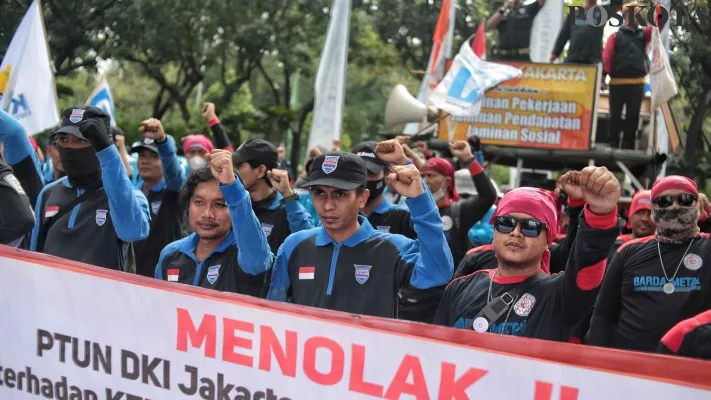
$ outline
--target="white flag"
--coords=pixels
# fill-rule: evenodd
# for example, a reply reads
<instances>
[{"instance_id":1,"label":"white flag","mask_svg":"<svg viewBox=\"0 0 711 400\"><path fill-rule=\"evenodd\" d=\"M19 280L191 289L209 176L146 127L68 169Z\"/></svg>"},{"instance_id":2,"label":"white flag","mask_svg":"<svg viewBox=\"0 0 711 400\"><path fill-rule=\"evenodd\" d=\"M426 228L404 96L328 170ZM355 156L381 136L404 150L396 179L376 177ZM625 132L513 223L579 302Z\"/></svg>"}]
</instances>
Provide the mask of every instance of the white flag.
<instances>
[{"instance_id":1,"label":"white flag","mask_svg":"<svg viewBox=\"0 0 711 400\"><path fill-rule=\"evenodd\" d=\"M531 29L529 51L532 62L543 63L548 63L556 40L563 24L564 4L563 0L546 0L544 6L540 9L535 18Z\"/></svg>"},{"instance_id":2,"label":"white flag","mask_svg":"<svg viewBox=\"0 0 711 400\"><path fill-rule=\"evenodd\" d=\"M666 102L678 94L678 90L666 51L663 44L658 27L653 27L650 46L651 52L650 81L651 93L651 102L653 109L660 107Z\"/></svg>"},{"instance_id":3,"label":"white flag","mask_svg":"<svg viewBox=\"0 0 711 400\"><path fill-rule=\"evenodd\" d=\"M29 8L14 35L0 66L0 107L20 122L29 134L36 134L54 126L60 121L53 73L51 69L49 54L39 1L35 0Z\"/></svg>"},{"instance_id":4,"label":"white flag","mask_svg":"<svg viewBox=\"0 0 711 400\"><path fill-rule=\"evenodd\" d=\"M520 69L507 65L493 62L483 61L476 56L471 48L471 44L467 41L462 46L447 74L431 95L430 102L438 108L455 116L470 116L478 113L486 90L495 87L500 83L521 76Z\"/></svg>"},{"instance_id":5,"label":"white flag","mask_svg":"<svg viewBox=\"0 0 711 400\"><path fill-rule=\"evenodd\" d=\"M425 74L418 91L417 99L427 105L430 94L439 83L444 76L446 71L446 60L452 57L453 39L456 11L456 1L445 0L442 5L433 36L433 45ZM419 129L419 123L409 123L404 127L403 134L409 135L413 135L417 133Z\"/></svg>"},{"instance_id":6,"label":"white flag","mask_svg":"<svg viewBox=\"0 0 711 400\"><path fill-rule=\"evenodd\" d=\"M111 125L116 127L115 108L113 98L110 89L108 81L105 75L102 75L97 85L87 101L87 104L102 109L111 119Z\"/></svg>"},{"instance_id":7,"label":"white flag","mask_svg":"<svg viewBox=\"0 0 711 400\"><path fill-rule=\"evenodd\" d=\"M327 36L321 55L315 83L315 103L312 128L310 133L308 149L320 145L330 149L334 139L340 139L342 126L342 122L349 37L349 27L351 8L351 0L333 0Z\"/></svg>"}]
</instances>

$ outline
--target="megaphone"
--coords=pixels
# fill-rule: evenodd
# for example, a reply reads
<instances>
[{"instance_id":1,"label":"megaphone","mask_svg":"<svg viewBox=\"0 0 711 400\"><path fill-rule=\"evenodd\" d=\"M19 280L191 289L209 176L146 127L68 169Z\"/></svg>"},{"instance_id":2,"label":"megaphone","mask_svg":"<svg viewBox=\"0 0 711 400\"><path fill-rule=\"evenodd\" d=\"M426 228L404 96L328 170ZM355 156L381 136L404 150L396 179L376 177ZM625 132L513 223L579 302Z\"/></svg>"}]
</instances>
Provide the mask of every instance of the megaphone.
<instances>
[{"instance_id":1,"label":"megaphone","mask_svg":"<svg viewBox=\"0 0 711 400\"><path fill-rule=\"evenodd\" d=\"M425 105L410 94L404 85L398 84L392 91L389 96L386 106L385 115L385 126L390 129L402 124L414 122L431 122L435 121L437 114L437 108Z\"/></svg>"}]
</instances>

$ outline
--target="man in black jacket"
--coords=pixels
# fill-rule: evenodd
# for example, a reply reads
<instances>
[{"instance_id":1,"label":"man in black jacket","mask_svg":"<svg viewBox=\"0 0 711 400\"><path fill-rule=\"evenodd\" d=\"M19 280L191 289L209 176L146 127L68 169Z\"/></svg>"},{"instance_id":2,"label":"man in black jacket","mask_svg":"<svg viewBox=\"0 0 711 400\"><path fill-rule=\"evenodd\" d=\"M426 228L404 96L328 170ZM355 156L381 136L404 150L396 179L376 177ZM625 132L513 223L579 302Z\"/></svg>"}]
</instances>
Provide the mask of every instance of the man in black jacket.
<instances>
[{"instance_id":1,"label":"man in black jacket","mask_svg":"<svg viewBox=\"0 0 711 400\"><path fill-rule=\"evenodd\" d=\"M603 31L606 21L602 21L602 11L598 8L592 8L597 6L597 0L586 0L585 4L582 9L578 7L572 8L562 27L549 60L552 62L558 58L562 52L567 42L570 41L565 63L593 64L597 64L601 61L602 51L602 43ZM587 14L592 12L592 21L588 21Z\"/></svg>"}]
</instances>

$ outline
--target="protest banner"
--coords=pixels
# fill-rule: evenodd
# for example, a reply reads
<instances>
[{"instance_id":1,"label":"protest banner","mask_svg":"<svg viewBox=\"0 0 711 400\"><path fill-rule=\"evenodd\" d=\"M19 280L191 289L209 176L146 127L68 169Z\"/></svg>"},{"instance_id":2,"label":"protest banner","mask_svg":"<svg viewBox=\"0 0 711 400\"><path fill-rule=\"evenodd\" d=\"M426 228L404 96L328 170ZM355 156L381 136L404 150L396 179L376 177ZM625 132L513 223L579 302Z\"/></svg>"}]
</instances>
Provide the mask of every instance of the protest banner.
<instances>
[{"instance_id":1,"label":"protest banner","mask_svg":"<svg viewBox=\"0 0 711 400\"><path fill-rule=\"evenodd\" d=\"M546 400L623 399L708 399L711 394L711 363L702 361L503 336L315 309L228 294L116 272L0 245L0 302L3 306L3 322L0 327L0 399L28 399L40 396L50 399L244 399L279 400L308 399L469 399L486 398Z\"/></svg>"},{"instance_id":2,"label":"protest banner","mask_svg":"<svg viewBox=\"0 0 711 400\"><path fill-rule=\"evenodd\" d=\"M451 116L442 120L439 126L439 139L444 140L463 140L472 135L478 136L482 143L503 146L566 150L588 150L591 144L590 137L596 128L598 91L601 70L600 66L591 65L516 63L501 63L519 67L523 73L521 77L508 80L487 91L478 114L469 116Z\"/></svg>"}]
</instances>

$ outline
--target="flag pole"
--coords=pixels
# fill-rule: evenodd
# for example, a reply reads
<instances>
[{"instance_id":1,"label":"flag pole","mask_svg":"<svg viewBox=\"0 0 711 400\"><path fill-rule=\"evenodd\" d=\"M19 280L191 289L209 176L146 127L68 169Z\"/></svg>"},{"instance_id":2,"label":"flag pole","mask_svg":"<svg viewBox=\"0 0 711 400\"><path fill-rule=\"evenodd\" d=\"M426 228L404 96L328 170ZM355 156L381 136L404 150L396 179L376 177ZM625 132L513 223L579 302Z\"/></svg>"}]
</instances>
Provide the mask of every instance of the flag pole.
<instances>
[{"instance_id":1,"label":"flag pole","mask_svg":"<svg viewBox=\"0 0 711 400\"><path fill-rule=\"evenodd\" d=\"M41 1L37 0L32 1L36 2L38 6L38 10L40 15L40 22L42 29L44 41L46 48L47 54L49 59L52 60L51 56L50 47L48 41L48 37L44 21L44 17L42 5ZM55 105L59 105L56 83L56 78L53 71L51 67L51 62L50 65L50 73L52 77L52 82L54 82L53 92L54 96L54 101ZM60 110L56 110L59 112Z\"/></svg>"}]
</instances>

